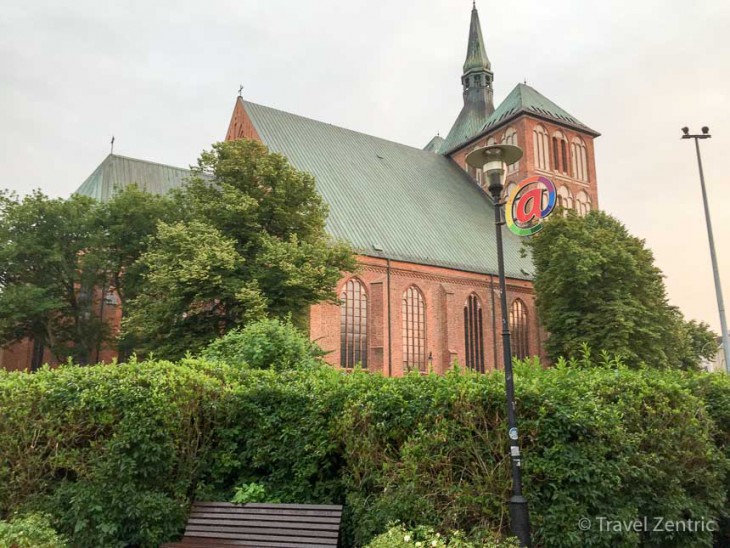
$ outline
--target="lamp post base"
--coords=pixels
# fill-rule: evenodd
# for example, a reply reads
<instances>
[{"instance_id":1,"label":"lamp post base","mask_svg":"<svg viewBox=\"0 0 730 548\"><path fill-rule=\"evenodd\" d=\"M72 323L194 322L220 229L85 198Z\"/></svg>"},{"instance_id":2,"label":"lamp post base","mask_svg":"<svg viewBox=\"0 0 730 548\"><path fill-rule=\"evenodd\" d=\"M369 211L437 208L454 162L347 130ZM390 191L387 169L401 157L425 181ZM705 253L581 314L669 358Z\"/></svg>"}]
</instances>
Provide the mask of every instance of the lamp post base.
<instances>
[{"instance_id":1,"label":"lamp post base","mask_svg":"<svg viewBox=\"0 0 730 548\"><path fill-rule=\"evenodd\" d=\"M510 520L512 532L516 535L520 542L521 546L527 547L531 547L529 517L527 501L522 495L513 495L510 499L509 503L510 515Z\"/></svg>"}]
</instances>

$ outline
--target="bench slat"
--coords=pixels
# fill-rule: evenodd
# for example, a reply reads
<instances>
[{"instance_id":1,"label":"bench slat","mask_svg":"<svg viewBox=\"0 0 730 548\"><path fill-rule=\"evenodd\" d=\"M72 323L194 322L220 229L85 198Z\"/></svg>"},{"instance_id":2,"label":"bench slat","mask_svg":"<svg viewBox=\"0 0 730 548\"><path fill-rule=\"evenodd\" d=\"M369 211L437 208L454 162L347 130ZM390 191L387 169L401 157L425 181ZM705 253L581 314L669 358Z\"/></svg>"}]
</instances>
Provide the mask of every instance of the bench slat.
<instances>
[{"instance_id":1,"label":"bench slat","mask_svg":"<svg viewBox=\"0 0 730 548\"><path fill-rule=\"evenodd\" d=\"M242 519L228 520L230 519L211 519L189 518L188 525L194 525L198 526L207 525L217 525L233 527L263 527L261 528L275 527L304 530L330 530L339 531L339 521L328 523L295 522L276 520Z\"/></svg>"},{"instance_id":2,"label":"bench slat","mask_svg":"<svg viewBox=\"0 0 730 548\"><path fill-rule=\"evenodd\" d=\"M259 541L254 542L246 541L222 539L216 539L215 544L212 544L210 539L202 539L198 540L190 539L186 539L180 543L165 544L160 548L211 548L214 546L232 546L248 548L331 548L331 544L308 544Z\"/></svg>"},{"instance_id":3,"label":"bench slat","mask_svg":"<svg viewBox=\"0 0 730 548\"><path fill-rule=\"evenodd\" d=\"M193 532L228 533L239 533L244 536L248 534L272 534L286 536L297 536L328 537L330 538L338 536L338 530L309 530L281 528L274 525L270 525L266 527L247 527L220 525L197 524L186 526L186 535Z\"/></svg>"},{"instance_id":4,"label":"bench slat","mask_svg":"<svg viewBox=\"0 0 730 548\"><path fill-rule=\"evenodd\" d=\"M229 521L246 520L277 521L295 523L330 524L337 524L341 522L341 516L312 516L290 515L251 514L244 513L234 514L212 513L196 513L191 514L189 519L206 520L220 520Z\"/></svg>"},{"instance_id":5,"label":"bench slat","mask_svg":"<svg viewBox=\"0 0 730 548\"><path fill-rule=\"evenodd\" d=\"M282 509L305 510L342 510L342 506L340 505L296 504L260 503L253 503L239 504L227 502L196 502L193 506L202 507L238 508L237 509L245 508L248 509L252 508L263 509L265 508L277 510Z\"/></svg>"},{"instance_id":6,"label":"bench slat","mask_svg":"<svg viewBox=\"0 0 730 548\"><path fill-rule=\"evenodd\" d=\"M300 545L315 544L319 544L327 546L337 546L337 538L325 538L305 536L282 536L270 534L246 534L219 532L195 531L186 531L185 537L212 538L218 538L250 541L277 541L293 543L297 543Z\"/></svg>"},{"instance_id":7,"label":"bench slat","mask_svg":"<svg viewBox=\"0 0 730 548\"><path fill-rule=\"evenodd\" d=\"M223 514L245 514L268 515L285 515L310 516L337 517L341 515L341 510L300 510L286 509L278 510L259 508L220 508L206 507L208 508L194 509L192 513Z\"/></svg>"}]
</instances>

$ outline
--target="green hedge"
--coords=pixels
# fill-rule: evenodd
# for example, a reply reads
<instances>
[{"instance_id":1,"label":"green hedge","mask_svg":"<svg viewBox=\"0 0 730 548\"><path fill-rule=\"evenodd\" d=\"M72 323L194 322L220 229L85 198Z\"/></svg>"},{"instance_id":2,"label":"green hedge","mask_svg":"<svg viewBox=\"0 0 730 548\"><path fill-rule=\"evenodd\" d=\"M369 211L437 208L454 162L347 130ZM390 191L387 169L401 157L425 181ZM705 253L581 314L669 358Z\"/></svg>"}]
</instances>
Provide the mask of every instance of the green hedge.
<instances>
[{"instance_id":1,"label":"green hedge","mask_svg":"<svg viewBox=\"0 0 730 548\"><path fill-rule=\"evenodd\" d=\"M0 519L20 511L50 514L54 527L76 546L154 546L182 532L191 499L229 500L240 485L260 484L274 501L345 503L345 544L360 547L398 521L409 527L426 526L445 533L459 529L476 541L508 533L509 462L505 458L504 377L499 373L484 376L456 373L388 379L364 373L346 374L327 368L298 371L260 371L196 360L135 363L120 366L64 367L32 374L0 372ZM525 458L524 478L536 543L545 546L712 546L712 533L619 533L598 531L599 516L610 520L661 517L674 520L722 519L730 477L730 377L717 375L599 369L542 368L523 365L516 374L518 408ZM589 518L593 528L581 532L577 521Z\"/></svg>"}]
</instances>

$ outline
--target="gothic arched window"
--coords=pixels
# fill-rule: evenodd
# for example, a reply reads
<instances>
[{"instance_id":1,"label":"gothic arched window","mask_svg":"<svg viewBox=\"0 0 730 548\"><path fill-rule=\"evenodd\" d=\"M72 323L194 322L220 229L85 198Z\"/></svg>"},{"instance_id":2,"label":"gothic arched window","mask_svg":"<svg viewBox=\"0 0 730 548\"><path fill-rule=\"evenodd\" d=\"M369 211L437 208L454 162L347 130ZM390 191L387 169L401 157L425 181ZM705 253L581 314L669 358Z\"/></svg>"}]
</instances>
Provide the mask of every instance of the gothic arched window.
<instances>
[{"instance_id":1,"label":"gothic arched window","mask_svg":"<svg viewBox=\"0 0 730 548\"><path fill-rule=\"evenodd\" d=\"M584 191L580 191L576 196L575 203L576 209L579 215L583 216L591 211L591 203L590 198Z\"/></svg>"},{"instance_id":2,"label":"gothic arched window","mask_svg":"<svg viewBox=\"0 0 730 548\"><path fill-rule=\"evenodd\" d=\"M426 323L425 302L422 292L415 286L410 286L403 295L402 304L403 358L403 371L415 370L426 371Z\"/></svg>"},{"instance_id":3,"label":"gothic arched window","mask_svg":"<svg viewBox=\"0 0 730 548\"><path fill-rule=\"evenodd\" d=\"M466 363L467 367L479 372L485 372L483 329L483 317L481 304L476 294L473 293L468 296L464 306L464 323L465 343Z\"/></svg>"},{"instance_id":4,"label":"gothic arched window","mask_svg":"<svg viewBox=\"0 0 730 548\"><path fill-rule=\"evenodd\" d=\"M352 278L344 285L340 296L341 304L340 308L341 316L341 332L340 365L345 368L351 368L359 364L364 368L368 367L367 323L368 301L364 286L359 280Z\"/></svg>"},{"instance_id":5,"label":"gothic arched window","mask_svg":"<svg viewBox=\"0 0 730 548\"><path fill-rule=\"evenodd\" d=\"M553 136L552 142L553 144L553 149L554 167L555 171L559 171L564 173L568 173L568 163L567 140L564 134L560 131L556 131Z\"/></svg>"},{"instance_id":6,"label":"gothic arched window","mask_svg":"<svg viewBox=\"0 0 730 548\"><path fill-rule=\"evenodd\" d=\"M529 354L529 337L528 319L526 307L523 301L519 298L514 300L510 308L509 318L511 335L511 346L513 356L519 359L525 359Z\"/></svg>"},{"instance_id":7,"label":"gothic arched window","mask_svg":"<svg viewBox=\"0 0 730 548\"><path fill-rule=\"evenodd\" d=\"M558 191L557 196L557 205L567 210L573 208L573 198L571 193L569 189L565 186L561 186Z\"/></svg>"},{"instance_id":8,"label":"gothic arched window","mask_svg":"<svg viewBox=\"0 0 730 548\"><path fill-rule=\"evenodd\" d=\"M576 137L572 140L571 147L573 177L581 181L588 181L587 150L584 142L580 137Z\"/></svg>"},{"instance_id":9,"label":"gothic arched window","mask_svg":"<svg viewBox=\"0 0 730 548\"><path fill-rule=\"evenodd\" d=\"M518 146L517 131L513 128L508 128L505 133L503 140L503 144ZM519 161L507 166L507 173L511 173L516 172L519 168Z\"/></svg>"},{"instance_id":10,"label":"gothic arched window","mask_svg":"<svg viewBox=\"0 0 730 548\"><path fill-rule=\"evenodd\" d=\"M538 124L533 131L533 139L535 163L535 167L539 169L546 170L550 170L549 147L549 139L548 134L544 127Z\"/></svg>"}]
</instances>

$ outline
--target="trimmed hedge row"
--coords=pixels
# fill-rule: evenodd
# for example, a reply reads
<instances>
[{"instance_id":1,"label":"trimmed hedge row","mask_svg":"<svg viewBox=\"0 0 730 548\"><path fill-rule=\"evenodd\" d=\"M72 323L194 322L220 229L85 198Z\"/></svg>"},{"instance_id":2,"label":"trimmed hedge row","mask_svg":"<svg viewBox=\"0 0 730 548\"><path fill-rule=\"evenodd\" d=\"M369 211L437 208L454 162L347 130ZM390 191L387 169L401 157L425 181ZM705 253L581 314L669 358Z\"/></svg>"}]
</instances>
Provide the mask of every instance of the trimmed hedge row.
<instances>
[{"instance_id":1,"label":"trimmed hedge row","mask_svg":"<svg viewBox=\"0 0 730 548\"><path fill-rule=\"evenodd\" d=\"M65 367L30 374L0 372L0 519L19 511L50 514L56 528L78 546L153 546L173 538L183 529L188 505L193 498L229 500L241 484L261 486L272 500L305 503L345 503L344 534L347 545L362 546L397 520L409 526L430 526L440 531L463 530L474 540L493 538L495 532L508 533L506 504L510 483L504 410L504 376L457 373L388 379L364 373L346 374L324 367L303 371L253 371L194 359L178 363L146 362L119 366ZM669 533L601 530L601 521L662 517L667 520L726 520L726 499L730 483L730 377L672 372L557 368L549 370L522 364L515 376L525 462L524 479L537 546L712 546L712 531ZM728 538L730 527L726 521L714 539ZM592 528L583 532L577 522L589 518Z\"/></svg>"}]
</instances>

